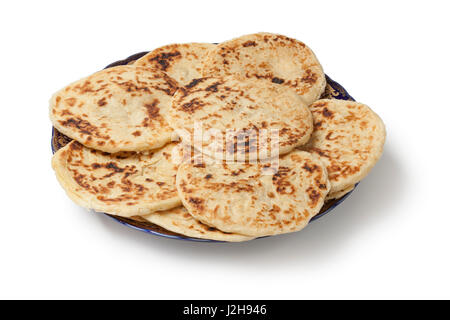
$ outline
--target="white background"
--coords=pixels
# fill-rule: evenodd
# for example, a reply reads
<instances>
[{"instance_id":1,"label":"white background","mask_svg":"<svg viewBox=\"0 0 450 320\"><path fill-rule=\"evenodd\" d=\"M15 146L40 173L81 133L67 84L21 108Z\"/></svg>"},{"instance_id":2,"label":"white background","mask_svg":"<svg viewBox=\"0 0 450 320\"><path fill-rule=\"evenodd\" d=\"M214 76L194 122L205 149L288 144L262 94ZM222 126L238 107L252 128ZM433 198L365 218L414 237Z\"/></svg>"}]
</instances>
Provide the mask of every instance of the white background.
<instances>
[{"instance_id":1,"label":"white background","mask_svg":"<svg viewBox=\"0 0 450 320\"><path fill-rule=\"evenodd\" d=\"M449 91L449 1L261 1L79 1L2 1L0 5L0 60L1 142L0 298L295 298L450 298L450 212L448 199L450 118ZM50 144L51 126L48 116L48 100L53 93L67 84L131 54L174 42L218 42L248 33L260 31L280 33L303 40L316 52L327 74L345 86L356 99L369 105L384 119L388 134L384 154L379 163L348 200L331 213L298 233L238 244L205 244L159 238L126 228L101 215L86 211L71 202L60 187L50 166Z\"/></svg>"}]
</instances>

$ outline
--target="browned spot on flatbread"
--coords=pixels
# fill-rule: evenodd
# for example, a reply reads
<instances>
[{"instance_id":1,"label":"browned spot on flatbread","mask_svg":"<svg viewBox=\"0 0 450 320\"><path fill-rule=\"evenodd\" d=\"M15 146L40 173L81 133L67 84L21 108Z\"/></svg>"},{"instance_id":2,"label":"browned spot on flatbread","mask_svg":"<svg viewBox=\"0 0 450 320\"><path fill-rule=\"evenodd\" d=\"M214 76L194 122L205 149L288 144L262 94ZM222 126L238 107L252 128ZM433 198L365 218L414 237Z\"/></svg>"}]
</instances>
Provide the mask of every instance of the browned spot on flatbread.
<instances>
[{"instance_id":1,"label":"browned spot on flatbread","mask_svg":"<svg viewBox=\"0 0 450 320\"><path fill-rule=\"evenodd\" d=\"M178 50L173 52L166 52L159 54L156 56L150 59L150 61L156 61L160 66L163 71L167 71L168 68L172 62L180 58L181 58L181 54Z\"/></svg>"},{"instance_id":2,"label":"browned spot on flatbread","mask_svg":"<svg viewBox=\"0 0 450 320\"><path fill-rule=\"evenodd\" d=\"M325 107L322 111L323 116L328 118L333 116L333 112L332 112L327 108Z\"/></svg>"},{"instance_id":3,"label":"browned spot on flatbread","mask_svg":"<svg viewBox=\"0 0 450 320\"><path fill-rule=\"evenodd\" d=\"M278 206L274 204L272 207L273 208L269 211L277 213L281 212L281 208Z\"/></svg>"},{"instance_id":4,"label":"browned spot on flatbread","mask_svg":"<svg viewBox=\"0 0 450 320\"><path fill-rule=\"evenodd\" d=\"M322 126L323 122L321 121L317 121L319 122L315 122L314 125L314 129L316 129L316 130Z\"/></svg>"},{"instance_id":5,"label":"browned spot on flatbread","mask_svg":"<svg viewBox=\"0 0 450 320\"><path fill-rule=\"evenodd\" d=\"M335 132L330 132L326 135L325 139L327 140L331 140L330 141L339 139L342 136L337 135L339 136L332 137L332 136L334 133Z\"/></svg>"},{"instance_id":6,"label":"browned spot on flatbread","mask_svg":"<svg viewBox=\"0 0 450 320\"><path fill-rule=\"evenodd\" d=\"M315 188L311 187L310 187L306 190L312 206L315 206L321 197L321 193L316 190Z\"/></svg>"},{"instance_id":7,"label":"browned spot on flatbread","mask_svg":"<svg viewBox=\"0 0 450 320\"><path fill-rule=\"evenodd\" d=\"M78 117L74 117L76 118L70 118L64 121L59 121L60 124L65 127L76 128L80 133L88 135L93 135L99 138L109 139L107 138L110 138L102 135L101 135L97 127L93 125L88 121L80 118Z\"/></svg>"},{"instance_id":8,"label":"browned spot on flatbread","mask_svg":"<svg viewBox=\"0 0 450 320\"><path fill-rule=\"evenodd\" d=\"M68 105L72 107L74 106L76 102L76 98L72 97L70 98L68 98L64 100Z\"/></svg>"},{"instance_id":9,"label":"browned spot on flatbread","mask_svg":"<svg viewBox=\"0 0 450 320\"><path fill-rule=\"evenodd\" d=\"M257 43L254 41L248 41L242 44L244 45L241 46L246 47L253 47L257 46Z\"/></svg>"},{"instance_id":10,"label":"browned spot on flatbread","mask_svg":"<svg viewBox=\"0 0 450 320\"><path fill-rule=\"evenodd\" d=\"M293 194L296 190L294 186L289 182L289 178L291 169L287 167L279 167L278 172L273 175L272 179L273 183L276 187L277 192L281 194Z\"/></svg>"},{"instance_id":11,"label":"browned spot on flatbread","mask_svg":"<svg viewBox=\"0 0 450 320\"><path fill-rule=\"evenodd\" d=\"M272 82L278 84L282 84L286 81L285 80L277 77L273 77L275 78L272 78Z\"/></svg>"},{"instance_id":12,"label":"browned spot on flatbread","mask_svg":"<svg viewBox=\"0 0 450 320\"><path fill-rule=\"evenodd\" d=\"M190 83L185 86L186 88L190 89L194 87L198 84L204 81L206 79L204 78L199 78L197 79L193 79Z\"/></svg>"},{"instance_id":13,"label":"browned spot on flatbread","mask_svg":"<svg viewBox=\"0 0 450 320\"><path fill-rule=\"evenodd\" d=\"M106 105L107 103L106 99L104 96L103 98L99 100L97 104L101 107Z\"/></svg>"},{"instance_id":14,"label":"browned spot on flatbread","mask_svg":"<svg viewBox=\"0 0 450 320\"><path fill-rule=\"evenodd\" d=\"M205 168L205 163L198 163L193 165L195 166L193 167L200 168Z\"/></svg>"},{"instance_id":15,"label":"browned spot on flatbread","mask_svg":"<svg viewBox=\"0 0 450 320\"><path fill-rule=\"evenodd\" d=\"M66 109L65 109L61 111L60 115L63 116L72 116L73 114L70 110Z\"/></svg>"},{"instance_id":16,"label":"browned spot on flatbread","mask_svg":"<svg viewBox=\"0 0 450 320\"><path fill-rule=\"evenodd\" d=\"M147 104L144 105L147 110L147 113L151 119L154 119L159 117L161 115L159 114L160 108L156 106L159 104L159 100L158 99L154 99L151 103Z\"/></svg>"},{"instance_id":17,"label":"browned spot on flatbread","mask_svg":"<svg viewBox=\"0 0 450 320\"><path fill-rule=\"evenodd\" d=\"M309 165L309 164L305 162L304 166L302 168L311 173L316 172L314 171L319 171L321 170L319 166L315 164L311 165Z\"/></svg>"},{"instance_id":18,"label":"browned spot on flatbread","mask_svg":"<svg viewBox=\"0 0 450 320\"><path fill-rule=\"evenodd\" d=\"M301 81L310 85L312 85L316 83L318 79L318 77L316 73L314 73L309 69L307 70L306 71L306 75L301 78Z\"/></svg>"},{"instance_id":19,"label":"browned spot on flatbread","mask_svg":"<svg viewBox=\"0 0 450 320\"><path fill-rule=\"evenodd\" d=\"M201 108L201 107L205 106L205 103L196 98L192 99L192 100L181 105L181 110L188 113L192 113L196 110Z\"/></svg>"},{"instance_id":20,"label":"browned spot on flatbread","mask_svg":"<svg viewBox=\"0 0 450 320\"><path fill-rule=\"evenodd\" d=\"M222 84L221 82L215 82L215 83L209 86L204 90L208 91L213 92L218 92L218 86Z\"/></svg>"},{"instance_id":21,"label":"browned spot on flatbread","mask_svg":"<svg viewBox=\"0 0 450 320\"><path fill-rule=\"evenodd\" d=\"M188 201L195 207L200 211L202 211L204 207L203 206L203 199L198 198L194 197L189 197Z\"/></svg>"}]
</instances>

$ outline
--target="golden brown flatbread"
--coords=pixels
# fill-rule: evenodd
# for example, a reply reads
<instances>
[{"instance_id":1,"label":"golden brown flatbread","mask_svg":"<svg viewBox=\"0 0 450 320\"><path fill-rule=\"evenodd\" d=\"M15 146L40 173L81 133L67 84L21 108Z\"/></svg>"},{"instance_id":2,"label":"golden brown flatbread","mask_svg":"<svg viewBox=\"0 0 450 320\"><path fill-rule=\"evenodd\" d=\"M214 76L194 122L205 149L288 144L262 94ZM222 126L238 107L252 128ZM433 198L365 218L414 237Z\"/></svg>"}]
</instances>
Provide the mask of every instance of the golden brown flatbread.
<instances>
[{"instance_id":1,"label":"golden brown flatbread","mask_svg":"<svg viewBox=\"0 0 450 320\"><path fill-rule=\"evenodd\" d=\"M61 185L72 200L81 206L98 211L125 217L148 214L157 211L170 209L179 206L181 202L175 186L177 167L172 161L171 156L176 144L170 144L160 149L145 153L124 152L115 154L110 154L85 147L76 141L72 141L53 155L52 166Z\"/></svg>"},{"instance_id":2,"label":"golden brown flatbread","mask_svg":"<svg viewBox=\"0 0 450 320\"><path fill-rule=\"evenodd\" d=\"M294 151L280 158L277 173L268 175L264 163L185 163L180 165L177 175L177 189L184 205L192 216L203 223L225 232L241 234L256 237L299 231L320 211L330 187L326 170L321 161L309 153L300 151Z\"/></svg>"},{"instance_id":3,"label":"golden brown flatbread","mask_svg":"<svg viewBox=\"0 0 450 320\"><path fill-rule=\"evenodd\" d=\"M154 68L163 71L182 85L187 85L194 79L202 77L203 62L204 63L207 53L216 45L205 43L187 43L183 44L174 44L163 46L152 51L136 61L134 65L138 66Z\"/></svg>"},{"instance_id":4,"label":"golden brown flatbread","mask_svg":"<svg viewBox=\"0 0 450 320\"><path fill-rule=\"evenodd\" d=\"M185 143L192 144L196 127L202 130L203 138L200 142L204 153L219 159L233 158L246 159L262 159L286 153L308 141L312 132L312 117L308 108L294 90L267 82L261 82L254 79L238 80L232 77L223 78L202 78L194 80L191 84L181 89L175 94L171 108L167 118L170 124L177 132Z\"/></svg>"},{"instance_id":5,"label":"golden brown flatbread","mask_svg":"<svg viewBox=\"0 0 450 320\"><path fill-rule=\"evenodd\" d=\"M173 131L165 120L165 115L171 103L171 98L178 86L175 81L162 72L134 66L119 66L100 71L86 78L75 82L56 93L50 101L50 117L55 128L64 134L88 147L112 153L123 151L140 151L159 148L171 141Z\"/></svg>"},{"instance_id":6,"label":"golden brown flatbread","mask_svg":"<svg viewBox=\"0 0 450 320\"><path fill-rule=\"evenodd\" d=\"M266 33L257 33L243 36L220 44L209 53L204 65L203 75L216 77L228 75L233 75L241 79L258 79L294 89L304 100L307 105L317 100L325 90L326 82L325 75L318 60L310 48L298 40L281 35Z\"/></svg>"},{"instance_id":7,"label":"golden brown flatbread","mask_svg":"<svg viewBox=\"0 0 450 320\"><path fill-rule=\"evenodd\" d=\"M314 131L310 141L300 149L316 154L326 166L331 184L330 194L340 192L353 186L366 176L376 163L382 154L386 134L384 124L377 114L367 106L358 102L329 99L324 99L316 102L310 106L314 121Z\"/></svg>"}]
</instances>

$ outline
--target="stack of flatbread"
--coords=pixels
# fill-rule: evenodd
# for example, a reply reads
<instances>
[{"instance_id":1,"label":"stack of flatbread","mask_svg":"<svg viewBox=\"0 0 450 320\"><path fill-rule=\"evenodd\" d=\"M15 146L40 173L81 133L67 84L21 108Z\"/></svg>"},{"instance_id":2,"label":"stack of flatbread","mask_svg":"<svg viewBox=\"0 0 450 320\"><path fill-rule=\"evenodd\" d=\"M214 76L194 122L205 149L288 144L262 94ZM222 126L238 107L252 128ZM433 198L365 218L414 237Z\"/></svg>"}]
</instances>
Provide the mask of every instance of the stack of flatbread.
<instances>
[{"instance_id":1,"label":"stack of flatbread","mask_svg":"<svg viewBox=\"0 0 450 320\"><path fill-rule=\"evenodd\" d=\"M147 221L170 231L187 237L225 241L245 241L259 237L299 231L319 212L326 202L343 196L365 177L381 156L385 139L385 130L382 120L367 106L358 102L320 98L325 90L326 78L321 66L313 52L302 42L285 36L258 32L218 44L193 43L168 45L152 51L131 64L111 67L74 82L56 93L50 100L50 117L55 129L73 140L54 154L52 164L59 182L73 201L86 208L135 221Z\"/></svg>"}]
</instances>

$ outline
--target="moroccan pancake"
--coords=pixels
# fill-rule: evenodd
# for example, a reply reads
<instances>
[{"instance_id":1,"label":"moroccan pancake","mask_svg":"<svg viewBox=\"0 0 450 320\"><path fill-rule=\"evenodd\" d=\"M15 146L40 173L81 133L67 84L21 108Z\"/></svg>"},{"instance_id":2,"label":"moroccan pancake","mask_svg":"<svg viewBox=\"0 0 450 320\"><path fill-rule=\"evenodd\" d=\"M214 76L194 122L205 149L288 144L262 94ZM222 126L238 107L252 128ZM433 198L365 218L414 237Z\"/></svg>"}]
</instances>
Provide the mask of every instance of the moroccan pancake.
<instances>
[{"instance_id":1,"label":"moroccan pancake","mask_svg":"<svg viewBox=\"0 0 450 320\"><path fill-rule=\"evenodd\" d=\"M176 144L169 144L163 148L142 153L126 152L111 154L85 147L76 141L72 141L54 154L52 161L53 168L60 183L70 198L79 205L98 211L126 217L151 213L155 211L171 209L181 204L175 185L177 166L171 162L171 154Z\"/></svg>"},{"instance_id":2,"label":"moroccan pancake","mask_svg":"<svg viewBox=\"0 0 450 320\"><path fill-rule=\"evenodd\" d=\"M184 207L176 207L178 208L170 209L165 211L157 212L151 214L143 217L144 219L161 227L167 230L184 235L188 237L221 241L235 242L248 241L255 238L231 233L226 233L206 225L193 218Z\"/></svg>"},{"instance_id":3,"label":"moroccan pancake","mask_svg":"<svg viewBox=\"0 0 450 320\"><path fill-rule=\"evenodd\" d=\"M310 48L300 41L280 35L267 33L258 33L243 36L220 44L209 53L204 65L203 76L212 76L233 75L243 79L250 78L259 79L295 89L297 93L301 95L307 105L319 99L325 88L326 82L324 73L318 60Z\"/></svg>"},{"instance_id":4,"label":"moroccan pancake","mask_svg":"<svg viewBox=\"0 0 450 320\"><path fill-rule=\"evenodd\" d=\"M242 159L268 158L270 148L272 156L276 156L274 148L279 146L279 154L285 154L297 146L305 144L309 139L312 132L312 117L308 108L294 90L267 82L263 82L253 79L238 80L232 77L223 78L203 78L197 79L187 86L179 89L174 96L172 105L167 117L168 121L186 144L196 143L192 137L199 132L196 128L200 127L202 131L202 138L199 143L204 153L216 158L221 159L238 156Z\"/></svg>"},{"instance_id":5,"label":"moroccan pancake","mask_svg":"<svg viewBox=\"0 0 450 320\"><path fill-rule=\"evenodd\" d=\"M202 73L203 65L206 55L216 45L205 43L188 43L184 44L174 44L163 46L152 51L136 61L134 65L138 66L155 68L165 72L171 77L180 83L180 85L186 85L194 79L202 77Z\"/></svg>"},{"instance_id":6,"label":"moroccan pancake","mask_svg":"<svg viewBox=\"0 0 450 320\"><path fill-rule=\"evenodd\" d=\"M55 128L67 136L78 141L88 147L112 153L123 151L138 151L159 148L171 141L173 131L164 119L164 115L168 109L172 96L177 88L177 82L161 72L134 66L118 66L103 70L81 80L75 82L56 93L50 101L50 117Z\"/></svg>"},{"instance_id":7,"label":"moroccan pancake","mask_svg":"<svg viewBox=\"0 0 450 320\"><path fill-rule=\"evenodd\" d=\"M203 223L225 232L242 234L257 237L298 231L305 227L311 219L320 211L330 187L326 170L321 161L311 154L297 150L280 157L278 168L275 174L266 171L264 162L252 163L227 163L223 162L210 164L186 162L180 165L177 175L177 188L183 204L192 216Z\"/></svg>"},{"instance_id":8,"label":"moroccan pancake","mask_svg":"<svg viewBox=\"0 0 450 320\"><path fill-rule=\"evenodd\" d=\"M300 149L315 153L327 167L331 187L330 194L344 190L352 186L364 178L376 163L382 154L386 134L384 124L377 114L364 104L350 101L329 99L324 99L316 102L310 106L314 121L314 131L310 141Z\"/></svg>"}]
</instances>

